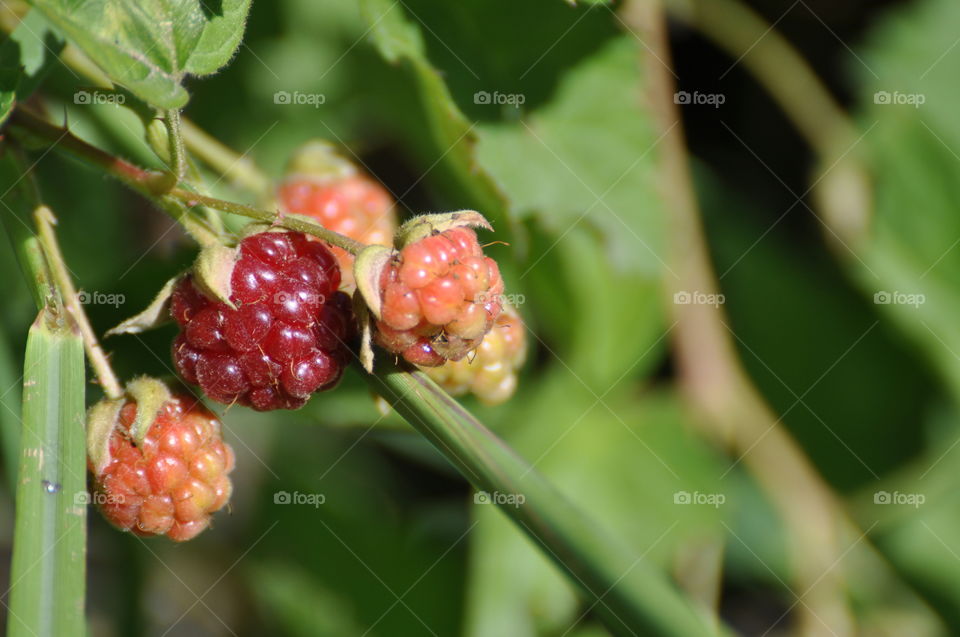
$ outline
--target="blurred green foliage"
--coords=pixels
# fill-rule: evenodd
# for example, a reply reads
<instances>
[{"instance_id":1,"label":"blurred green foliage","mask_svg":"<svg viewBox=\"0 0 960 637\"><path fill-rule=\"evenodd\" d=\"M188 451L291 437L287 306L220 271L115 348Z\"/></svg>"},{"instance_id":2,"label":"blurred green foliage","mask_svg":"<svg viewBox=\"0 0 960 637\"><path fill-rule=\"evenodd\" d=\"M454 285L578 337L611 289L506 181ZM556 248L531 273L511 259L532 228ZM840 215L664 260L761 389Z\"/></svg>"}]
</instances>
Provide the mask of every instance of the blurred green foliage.
<instances>
[{"instance_id":1,"label":"blurred green foliage","mask_svg":"<svg viewBox=\"0 0 960 637\"><path fill-rule=\"evenodd\" d=\"M610 7L599 3L410 0L402 2L254 1L243 44L232 63L214 77L188 80L188 117L278 177L291 150L311 136L341 144L394 193L405 213L476 207L491 215L507 245L491 246L529 328L531 355L515 399L501 407L468 406L568 495L650 561L684 581L689 555L705 545L722 548L723 610L732 619L744 610L772 621L794 605L783 524L742 464L704 436L673 374L665 244L669 221L657 175L658 138L649 114L638 42ZM848 72L858 95L852 108L864 137L855 151L873 172L875 211L866 240L839 251L773 223L781 213L728 186L725 165L697 165L698 195L731 330L748 374L827 482L849 503L852 514L903 581L876 574L876 585L851 592L865 626L883 611L897 614L911 635L960 632L960 521L955 468L960 377L960 264L958 76L960 49L953 49L959 9L952 0L918 0L876 21ZM239 459L231 515L220 515L215 529L182 548L125 538L98 521L91 524L91 634L202 634L547 636L607 634L552 564L493 507L475 503L467 486L438 454L394 416L380 417L361 379L348 375L338 392L316 397L302 412L266 415L227 409L224 422ZM122 305L86 307L100 333L146 305L162 283L189 264L195 251L166 217L89 169L51 154L37 170L43 197L58 213L64 253L82 289L123 295ZM74 105L75 76L56 67L43 88L51 118L65 112L72 129L90 141L147 165L160 165L142 141L142 121L116 105ZM20 280L5 287L0 354L0 424L7 433L16 425L17 402L3 392L16 383L32 301ZM106 342L120 376L169 374L171 329ZM874 504L877 490L926 496L920 508ZM875 103L877 91L925 95L923 107ZM323 95L319 106L276 103L277 91ZM284 505L274 499L281 492L323 495L323 505ZM678 506L675 495L723 494L724 504ZM874 303L880 292L925 295L920 305ZM475 99L480 92L524 97L520 108ZM249 194L220 181L211 190L236 201L252 201ZM17 270L9 251L0 251L0 268Z\"/></svg>"}]
</instances>

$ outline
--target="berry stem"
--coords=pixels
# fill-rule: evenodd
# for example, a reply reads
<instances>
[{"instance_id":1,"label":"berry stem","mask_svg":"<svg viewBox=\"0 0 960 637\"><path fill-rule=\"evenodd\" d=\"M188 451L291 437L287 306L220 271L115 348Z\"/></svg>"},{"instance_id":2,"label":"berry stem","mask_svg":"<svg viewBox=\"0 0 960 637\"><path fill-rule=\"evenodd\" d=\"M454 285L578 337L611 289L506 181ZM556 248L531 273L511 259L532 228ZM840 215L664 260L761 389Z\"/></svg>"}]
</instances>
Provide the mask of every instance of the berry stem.
<instances>
[{"instance_id":1,"label":"berry stem","mask_svg":"<svg viewBox=\"0 0 960 637\"><path fill-rule=\"evenodd\" d=\"M200 205L260 221L278 225L288 229L301 232L315 236L330 244L341 248L354 255L358 254L366 245L362 243L328 229L316 223L295 216L283 215L278 212L272 212L243 204L227 201L190 192L180 189L174 189L169 194L190 206Z\"/></svg>"},{"instance_id":2,"label":"berry stem","mask_svg":"<svg viewBox=\"0 0 960 637\"><path fill-rule=\"evenodd\" d=\"M221 242L217 234L208 228L203 220L192 214L193 207L202 206L276 225L315 236L356 256L366 245L305 219L202 195L172 184L169 174L142 168L93 146L73 135L69 130L52 124L19 105L8 121L14 133L23 134L26 143L39 141L97 167L153 201L177 221L203 246Z\"/></svg>"},{"instance_id":3,"label":"berry stem","mask_svg":"<svg viewBox=\"0 0 960 637\"><path fill-rule=\"evenodd\" d=\"M56 219L51 209L42 205L34 211L34 218L47 265L56 286L59 290L66 310L73 318L80 332L90 362L106 396L111 399L123 397L123 390L98 340L80 301L57 241L53 227L56 223Z\"/></svg>"}]
</instances>

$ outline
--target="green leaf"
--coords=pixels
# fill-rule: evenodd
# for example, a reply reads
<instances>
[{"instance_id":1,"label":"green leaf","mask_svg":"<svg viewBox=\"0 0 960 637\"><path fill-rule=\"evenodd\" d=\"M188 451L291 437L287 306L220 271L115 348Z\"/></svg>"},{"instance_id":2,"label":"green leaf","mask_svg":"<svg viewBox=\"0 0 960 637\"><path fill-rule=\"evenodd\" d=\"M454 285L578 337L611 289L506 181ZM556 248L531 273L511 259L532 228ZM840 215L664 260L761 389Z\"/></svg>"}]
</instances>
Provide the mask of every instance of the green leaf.
<instances>
[{"instance_id":1,"label":"green leaf","mask_svg":"<svg viewBox=\"0 0 960 637\"><path fill-rule=\"evenodd\" d=\"M56 63L58 53L62 47L62 41L58 40L50 29L48 23L38 11L31 11L20 23L0 47L0 125L8 117L17 100L22 101L29 97L50 68Z\"/></svg>"},{"instance_id":2,"label":"green leaf","mask_svg":"<svg viewBox=\"0 0 960 637\"><path fill-rule=\"evenodd\" d=\"M556 90L556 98L521 121L479 125L478 159L509 199L511 212L521 217L533 215L558 236L579 225L597 229L613 262L622 269L652 273L664 267L662 259L663 213L656 181L657 140L652 117L642 101L644 81L634 38L625 36L615 39L569 72Z\"/></svg>"},{"instance_id":3,"label":"green leaf","mask_svg":"<svg viewBox=\"0 0 960 637\"><path fill-rule=\"evenodd\" d=\"M494 222L506 220L506 212L501 194L488 176L476 162L474 146L477 140L474 127L459 109L441 75L431 64L427 57L421 31L418 25L406 16L403 4L385 0L362 0L361 5L364 16L370 25L372 38L382 55L391 63L407 62L412 68L427 118L430 133L444 161L460 184L474 200L479 211Z\"/></svg>"},{"instance_id":4,"label":"green leaf","mask_svg":"<svg viewBox=\"0 0 960 637\"><path fill-rule=\"evenodd\" d=\"M860 286L887 320L907 336L932 365L957 404L960 399L960 249L960 235L960 127L955 110L960 94L955 78L960 71L960 58L953 26L960 18L960 5L949 0L927 0L903 6L875 27L861 56L867 68L858 68L863 83L858 116L864 131L863 154L871 168L875 205L868 239L854 247L859 259L847 260ZM948 436L936 436L936 430L928 426L923 431L930 440L926 454L917 461L919 479L906 485L899 479L891 489L925 496L926 502L917 510L902 506L903 520L878 539L878 545L905 579L913 583L929 603L936 608L955 634L960 627L957 592L960 588L960 570L953 568L958 524L956 495L959 491L955 461L948 457L956 438L955 426ZM913 405L916 423L924 412ZM868 520L880 518L880 513L871 511Z\"/></svg>"},{"instance_id":5,"label":"green leaf","mask_svg":"<svg viewBox=\"0 0 960 637\"><path fill-rule=\"evenodd\" d=\"M229 62L234 55L243 38L245 24L252 0L223 0L216 14L209 9L217 3L199 2L205 14L205 23L201 36L189 58L185 71L193 75L201 76L215 73Z\"/></svg>"},{"instance_id":6,"label":"green leaf","mask_svg":"<svg viewBox=\"0 0 960 637\"><path fill-rule=\"evenodd\" d=\"M960 73L960 56L954 48L956 37L948 26L960 18L960 6L948 0L929 0L894 14L873 32L863 59L873 73L864 70L861 116L867 158L873 173L875 208L869 240L855 248L861 261L849 260L862 288L895 323L913 338L946 381L956 398L960 400L960 309L960 252L956 243L960 228L957 204L960 199L960 126L953 107L960 99L960 90L953 79Z\"/></svg>"},{"instance_id":7,"label":"green leaf","mask_svg":"<svg viewBox=\"0 0 960 637\"><path fill-rule=\"evenodd\" d=\"M68 324L62 307L47 306L41 311L28 336L24 378L22 448L16 498L16 518L14 536L8 633L12 637L65 637L85 635L84 604L85 579L86 461L84 438L84 402L85 380L83 346L78 333Z\"/></svg>"},{"instance_id":8,"label":"green leaf","mask_svg":"<svg viewBox=\"0 0 960 637\"><path fill-rule=\"evenodd\" d=\"M230 60L241 40L251 0L229 0L208 4L198 0L33 0L33 4L70 39L74 42L117 83L125 87L145 101L161 108L179 108L186 104L189 96L181 84L186 74L203 75L215 72Z\"/></svg>"}]
</instances>

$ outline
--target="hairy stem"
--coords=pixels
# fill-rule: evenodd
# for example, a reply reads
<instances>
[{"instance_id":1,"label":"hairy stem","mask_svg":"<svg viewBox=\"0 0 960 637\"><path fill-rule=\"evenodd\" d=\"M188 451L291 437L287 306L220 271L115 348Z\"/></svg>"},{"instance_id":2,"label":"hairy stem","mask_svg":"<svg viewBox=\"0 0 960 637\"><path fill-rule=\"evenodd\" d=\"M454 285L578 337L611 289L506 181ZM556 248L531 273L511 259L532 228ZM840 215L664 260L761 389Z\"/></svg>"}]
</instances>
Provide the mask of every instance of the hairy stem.
<instances>
[{"instance_id":1,"label":"hairy stem","mask_svg":"<svg viewBox=\"0 0 960 637\"><path fill-rule=\"evenodd\" d=\"M22 134L28 142L39 142L97 167L153 201L182 225L203 246L219 241L217 234L206 226L205 222L191 213L193 207L202 206L246 217L269 224L312 235L354 254L358 254L366 245L330 230L306 218L260 209L199 194L173 185L168 174L142 168L93 146L73 135L67 130L51 124L35 114L18 107L11 116L10 123L14 133Z\"/></svg>"},{"instance_id":2,"label":"hairy stem","mask_svg":"<svg viewBox=\"0 0 960 637\"><path fill-rule=\"evenodd\" d=\"M322 239L329 244L339 247L355 255L359 253L366 245L340 234L327 229L314 222L302 217L267 211L243 204L223 200L194 193L180 189L173 189L169 195L191 206L201 205L221 211L246 217L263 222L281 226L295 231L307 233Z\"/></svg>"}]
</instances>

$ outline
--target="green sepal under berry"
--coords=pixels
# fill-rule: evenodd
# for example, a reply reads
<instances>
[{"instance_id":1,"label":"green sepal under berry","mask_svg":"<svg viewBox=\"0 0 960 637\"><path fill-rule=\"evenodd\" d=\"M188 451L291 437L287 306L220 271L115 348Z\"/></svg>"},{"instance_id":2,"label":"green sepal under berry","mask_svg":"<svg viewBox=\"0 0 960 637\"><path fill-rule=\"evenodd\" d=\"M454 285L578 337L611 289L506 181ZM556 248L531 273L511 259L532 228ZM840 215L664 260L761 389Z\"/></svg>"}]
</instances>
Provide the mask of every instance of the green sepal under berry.
<instances>
[{"instance_id":1,"label":"green sepal under berry","mask_svg":"<svg viewBox=\"0 0 960 637\"><path fill-rule=\"evenodd\" d=\"M378 245L369 245L358 254L354 262L353 271L358 291L366 302L367 307L377 319L381 318L382 299L380 286L381 278L383 272L397 252L390 248Z\"/></svg>"},{"instance_id":2,"label":"green sepal under berry","mask_svg":"<svg viewBox=\"0 0 960 637\"><path fill-rule=\"evenodd\" d=\"M198 289L209 297L222 302L232 309L237 309L230 299L232 292L231 282L233 271L240 253L236 248L215 244L202 249L192 268L193 280Z\"/></svg>"},{"instance_id":3,"label":"green sepal under berry","mask_svg":"<svg viewBox=\"0 0 960 637\"><path fill-rule=\"evenodd\" d=\"M395 247L399 250L410 244L429 236L443 232L447 230L460 227L479 228L492 231L493 227L481 213L471 210L462 210L447 213L427 214L414 217L403 224L398 230L394 238Z\"/></svg>"},{"instance_id":4,"label":"green sepal under berry","mask_svg":"<svg viewBox=\"0 0 960 637\"><path fill-rule=\"evenodd\" d=\"M181 273L167 281L151 303L141 312L136 315L125 320L105 333L105 337L120 334L135 334L164 325L171 322L170 313L170 300L174 289L185 274Z\"/></svg>"},{"instance_id":5,"label":"green sepal under berry","mask_svg":"<svg viewBox=\"0 0 960 637\"><path fill-rule=\"evenodd\" d=\"M165 404L172 399L172 395L168 387L162 381L146 376L141 376L127 384L126 393L137 405L137 416L130 428L131 437L137 446L141 446L152 424Z\"/></svg>"},{"instance_id":6,"label":"green sepal under berry","mask_svg":"<svg viewBox=\"0 0 960 637\"><path fill-rule=\"evenodd\" d=\"M114 399L103 399L88 410L87 419L87 452L90 463L96 475L100 475L112 459L110 455L110 440L119 422L120 411L127 402L132 401L137 405L136 419L129 432L134 445L141 446L151 426L166 403L172 399L172 394L164 383L151 377L141 376L127 384L124 395Z\"/></svg>"},{"instance_id":7,"label":"green sepal under berry","mask_svg":"<svg viewBox=\"0 0 960 637\"><path fill-rule=\"evenodd\" d=\"M86 422L87 434L87 453L90 464L95 474L99 475L111 461L109 448L110 444L110 439L119 420L119 413L126 401L125 396L117 399L103 399L88 409Z\"/></svg>"},{"instance_id":8,"label":"green sepal under berry","mask_svg":"<svg viewBox=\"0 0 960 637\"><path fill-rule=\"evenodd\" d=\"M373 347L373 319L372 314L362 294L358 290L353 293L352 299L355 316L357 320L360 334L359 360L363 369L369 373L373 373L374 361L375 357Z\"/></svg>"}]
</instances>

